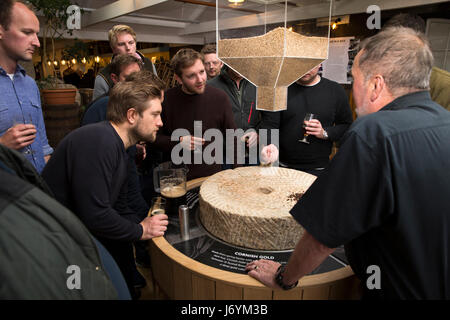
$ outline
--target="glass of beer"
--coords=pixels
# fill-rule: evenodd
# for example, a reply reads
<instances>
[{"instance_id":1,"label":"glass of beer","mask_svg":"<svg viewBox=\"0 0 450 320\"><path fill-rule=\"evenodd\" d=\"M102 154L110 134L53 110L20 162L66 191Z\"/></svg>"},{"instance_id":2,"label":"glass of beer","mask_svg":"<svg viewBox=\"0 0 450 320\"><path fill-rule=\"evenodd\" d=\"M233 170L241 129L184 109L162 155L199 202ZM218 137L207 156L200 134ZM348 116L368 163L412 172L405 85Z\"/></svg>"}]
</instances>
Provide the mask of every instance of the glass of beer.
<instances>
[{"instance_id":1,"label":"glass of beer","mask_svg":"<svg viewBox=\"0 0 450 320\"><path fill-rule=\"evenodd\" d=\"M178 216L178 206L186 204L186 180L187 170L184 168L173 168L168 170L162 170L160 173L160 177L159 181L160 189L161 196L166 200L166 209L167 215L174 216Z\"/></svg>"},{"instance_id":2,"label":"glass of beer","mask_svg":"<svg viewBox=\"0 0 450 320\"><path fill-rule=\"evenodd\" d=\"M152 203L150 211L150 216L152 216L158 214L165 214L166 203L166 199L165 199L161 197L155 197L152 199Z\"/></svg>"},{"instance_id":3,"label":"glass of beer","mask_svg":"<svg viewBox=\"0 0 450 320\"><path fill-rule=\"evenodd\" d=\"M317 117L316 115L311 113L307 113L304 118L302 125L302 128L303 138L297 141L304 143L309 144L311 143L307 140L308 135L306 130L306 126L305 122L308 121L315 119L317 119Z\"/></svg>"}]
</instances>

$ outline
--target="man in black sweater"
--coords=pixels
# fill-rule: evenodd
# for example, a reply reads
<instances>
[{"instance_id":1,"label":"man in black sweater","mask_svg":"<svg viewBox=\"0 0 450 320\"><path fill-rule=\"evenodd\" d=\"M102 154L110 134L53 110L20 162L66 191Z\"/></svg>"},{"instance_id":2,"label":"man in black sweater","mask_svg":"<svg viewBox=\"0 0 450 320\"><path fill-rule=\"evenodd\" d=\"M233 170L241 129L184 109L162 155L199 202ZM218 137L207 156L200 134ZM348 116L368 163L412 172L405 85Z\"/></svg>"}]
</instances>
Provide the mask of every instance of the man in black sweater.
<instances>
[{"instance_id":1,"label":"man in black sweater","mask_svg":"<svg viewBox=\"0 0 450 320\"><path fill-rule=\"evenodd\" d=\"M342 86L335 82L321 77L318 73L320 65L307 73L288 88L288 103L287 110L280 112L262 112L262 123L261 128L268 129L279 129L280 153L280 166L288 167L317 175L328 165L333 143L341 138L352 122L352 115L347 96ZM302 127L306 113L314 113L318 119L308 121L306 129L307 130L309 145L298 141L303 138Z\"/></svg>"},{"instance_id":2,"label":"man in black sweater","mask_svg":"<svg viewBox=\"0 0 450 320\"><path fill-rule=\"evenodd\" d=\"M58 200L76 214L92 233L107 248L118 264L130 289L133 293L132 275L133 271L130 261L135 261L130 248L133 241L144 240L163 235L168 223L166 215L157 215L143 219L136 212L129 209L127 205L127 194L128 158L126 149L140 141L154 141L158 130L163 125L160 116L161 110L162 90L153 84L138 82L120 82L111 90L108 104L107 121L84 126L72 132L61 141L54 156L45 168L42 174Z\"/></svg>"}]
</instances>

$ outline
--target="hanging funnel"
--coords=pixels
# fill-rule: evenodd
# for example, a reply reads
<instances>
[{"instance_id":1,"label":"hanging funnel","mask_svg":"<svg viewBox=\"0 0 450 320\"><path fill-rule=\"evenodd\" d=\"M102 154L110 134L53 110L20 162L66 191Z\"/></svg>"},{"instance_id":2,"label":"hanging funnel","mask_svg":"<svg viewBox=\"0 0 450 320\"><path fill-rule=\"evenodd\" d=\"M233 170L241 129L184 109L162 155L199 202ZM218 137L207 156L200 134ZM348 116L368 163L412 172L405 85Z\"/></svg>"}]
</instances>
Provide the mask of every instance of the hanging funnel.
<instances>
[{"instance_id":1,"label":"hanging funnel","mask_svg":"<svg viewBox=\"0 0 450 320\"><path fill-rule=\"evenodd\" d=\"M217 56L226 64L257 87L256 110L279 111L287 109L287 88L310 70L328 58L329 30L329 23L324 26L316 25L316 17L330 17L331 1L316 1L302 0L294 1L248 0L240 5L232 4L227 0L216 0L217 34ZM314 19L308 18L314 12ZM288 22L291 27L287 28Z\"/></svg>"}]
</instances>

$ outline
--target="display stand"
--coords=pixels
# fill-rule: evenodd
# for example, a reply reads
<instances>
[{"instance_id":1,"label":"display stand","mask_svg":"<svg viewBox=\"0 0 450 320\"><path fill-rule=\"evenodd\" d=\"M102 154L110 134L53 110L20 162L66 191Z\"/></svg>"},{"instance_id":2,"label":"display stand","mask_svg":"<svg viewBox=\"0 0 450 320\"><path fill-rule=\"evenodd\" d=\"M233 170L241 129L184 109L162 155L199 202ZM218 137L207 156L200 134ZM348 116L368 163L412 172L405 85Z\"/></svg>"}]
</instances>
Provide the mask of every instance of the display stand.
<instances>
[{"instance_id":1,"label":"display stand","mask_svg":"<svg viewBox=\"0 0 450 320\"><path fill-rule=\"evenodd\" d=\"M174 236L172 231L172 240L168 241L171 237L167 232L165 237L153 238L150 242L149 250L152 264L153 281L157 298L165 298L181 300L220 300L224 299L237 300L303 300L316 299L320 300L337 299L356 299L360 298L359 281L354 274L351 267L340 261L341 265L336 262L340 260L337 256L328 258L315 272L321 272L303 277L296 288L288 291L270 289L244 273L240 270L230 271L236 261L244 263L241 252L247 252L242 248L231 248L231 252L238 252L236 259L233 263L221 263L218 258L222 256L224 260L234 255L223 253L230 248L225 244L206 236L211 245L203 248L203 254L209 257L203 259L218 264L213 267L207 263L194 259L183 253L183 247L189 247L188 242L178 241L173 242ZM192 190L199 187L206 178L201 178L187 182L187 189ZM273 253L264 252L260 254L287 258L290 253ZM195 230L193 229L192 239L187 241L195 241ZM334 270L325 271L330 268Z\"/></svg>"}]
</instances>

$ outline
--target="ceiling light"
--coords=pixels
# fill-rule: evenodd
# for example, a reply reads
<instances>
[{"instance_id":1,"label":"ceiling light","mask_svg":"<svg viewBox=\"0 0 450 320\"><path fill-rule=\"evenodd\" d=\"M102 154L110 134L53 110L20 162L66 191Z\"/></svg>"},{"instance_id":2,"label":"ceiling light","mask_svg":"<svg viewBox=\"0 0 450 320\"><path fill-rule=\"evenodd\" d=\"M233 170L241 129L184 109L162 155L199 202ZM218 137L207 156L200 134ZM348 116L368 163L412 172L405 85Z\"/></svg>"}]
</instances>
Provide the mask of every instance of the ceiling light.
<instances>
[{"instance_id":1,"label":"ceiling light","mask_svg":"<svg viewBox=\"0 0 450 320\"><path fill-rule=\"evenodd\" d=\"M228 0L228 1L230 5L230 6L235 7L241 6L245 1L246 0Z\"/></svg>"}]
</instances>

